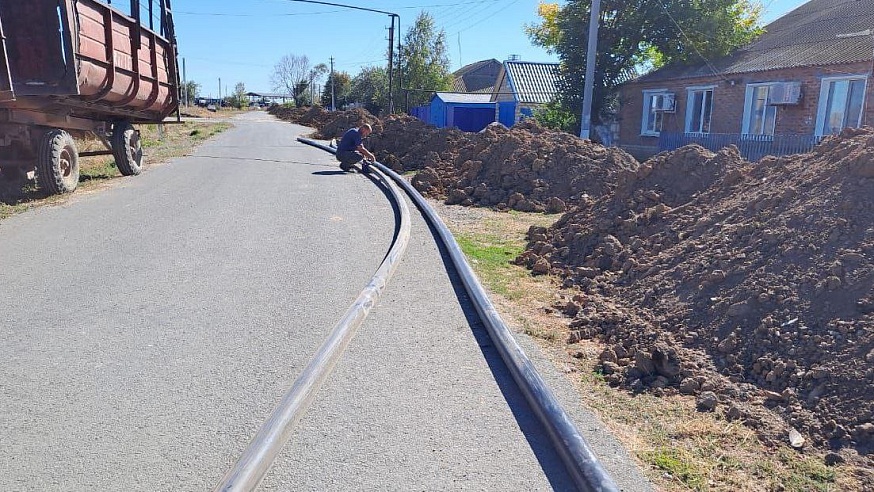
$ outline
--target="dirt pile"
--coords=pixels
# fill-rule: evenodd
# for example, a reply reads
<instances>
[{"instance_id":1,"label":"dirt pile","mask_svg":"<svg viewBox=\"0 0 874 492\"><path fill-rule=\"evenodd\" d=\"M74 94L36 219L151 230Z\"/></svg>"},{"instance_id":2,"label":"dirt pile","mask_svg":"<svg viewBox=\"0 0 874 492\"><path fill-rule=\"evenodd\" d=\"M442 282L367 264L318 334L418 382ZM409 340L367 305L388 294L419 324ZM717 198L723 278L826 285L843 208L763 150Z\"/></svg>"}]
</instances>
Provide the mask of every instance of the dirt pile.
<instances>
[{"instance_id":1,"label":"dirt pile","mask_svg":"<svg viewBox=\"0 0 874 492\"><path fill-rule=\"evenodd\" d=\"M281 119L293 122L301 125L313 127L318 129L312 138L328 140L341 137L346 130L367 123L372 125L375 131L381 131L382 126L380 120L365 110L360 108L351 110L330 112L319 106L295 108L288 108L280 106L271 107L269 112Z\"/></svg>"},{"instance_id":2,"label":"dirt pile","mask_svg":"<svg viewBox=\"0 0 874 492\"><path fill-rule=\"evenodd\" d=\"M611 191L617 174L637 170L638 162L620 149L608 149L565 133L547 130L530 123L509 129L495 123L478 133L467 133L454 129L438 129L407 116L392 116L385 120L383 132L371 137L371 144L381 162L392 164L401 163L406 170L421 170L412 181L419 191L434 198L445 199L448 204L475 205L529 211L564 212L569 202L577 201L586 196L600 196Z\"/></svg>"},{"instance_id":3,"label":"dirt pile","mask_svg":"<svg viewBox=\"0 0 874 492\"><path fill-rule=\"evenodd\" d=\"M729 419L743 418L753 427L767 428L761 410L770 409L816 444L835 448L852 447L864 454L874 451L874 294L874 138L873 129L852 129L830 138L809 154L765 159L755 164L743 161L733 147L714 154L699 147L688 147L654 157L633 172L620 173L615 193L583 202L548 229L532 228L527 251L516 260L538 273L555 272L565 277L565 285L577 293L561 308L573 317L570 343L585 337L601 338L610 345L600 357L607 380L639 391L696 394L702 409L724 411ZM787 429L768 428L763 437L785 440Z\"/></svg>"},{"instance_id":4,"label":"dirt pile","mask_svg":"<svg viewBox=\"0 0 874 492\"><path fill-rule=\"evenodd\" d=\"M600 146L566 133L543 129L531 120L509 129L497 123L478 133L465 133L453 128L437 128L408 115L392 115L384 120L378 120L363 109L331 113L318 108L285 109L278 108L271 111L280 118L318 128L315 138L329 139L338 137L347 129L365 122L373 124L374 132L366 143L381 162L398 171L420 171L412 181L418 190L431 197L445 200L449 204L474 205L528 211L559 213L566 211L569 204L588 197L599 197L612 191L620 174L637 172L638 162L622 150Z\"/></svg>"}]
</instances>

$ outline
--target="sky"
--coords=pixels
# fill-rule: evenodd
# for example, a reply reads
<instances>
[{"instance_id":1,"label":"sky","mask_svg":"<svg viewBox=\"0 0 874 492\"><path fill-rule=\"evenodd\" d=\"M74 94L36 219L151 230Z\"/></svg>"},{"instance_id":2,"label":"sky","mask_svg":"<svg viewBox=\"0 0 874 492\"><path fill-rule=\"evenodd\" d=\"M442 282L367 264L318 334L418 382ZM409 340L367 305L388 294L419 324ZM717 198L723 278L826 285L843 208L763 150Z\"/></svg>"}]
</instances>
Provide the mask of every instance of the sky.
<instances>
[{"instance_id":1,"label":"sky","mask_svg":"<svg viewBox=\"0 0 874 492\"><path fill-rule=\"evenodd\" d=\"M391 20L388 15L286 0L172 0L181 64L184 59L186 79L199 83L201 96L218 97L220 78L222 95L232 92L237 83L242 82L249 92L274 92L270 77L276 63L286 54L306 55L312 64L328 63L333 56L335 70L345 71L354 76L364 66L387 66L388 28ZM366 2L351 0L328 0L332 3L340 3L396 13L400 16L401 32L405 33L420 11L424 10L433 15L437 28L445 30L452 71L466 64L492 58L502 61L515 54L525 61L556 62L557 57L532 44L523 29L525 25L538 22L537 10L538 0L377 0ZM763 21L767 23L801 5L806 0L760 0L765 8Z\"/></svg>"}]
</instances>

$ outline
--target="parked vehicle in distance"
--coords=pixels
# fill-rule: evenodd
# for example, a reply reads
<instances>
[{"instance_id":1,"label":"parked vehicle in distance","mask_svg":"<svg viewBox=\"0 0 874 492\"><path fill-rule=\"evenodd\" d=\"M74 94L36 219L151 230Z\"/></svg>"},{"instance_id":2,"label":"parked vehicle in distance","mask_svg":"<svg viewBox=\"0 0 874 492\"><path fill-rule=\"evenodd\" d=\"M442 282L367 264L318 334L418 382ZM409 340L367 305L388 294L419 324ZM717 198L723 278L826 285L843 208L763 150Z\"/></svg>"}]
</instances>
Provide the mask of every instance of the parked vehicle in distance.
<instances>
[{"instance_id":1,"label":"parked vehicle in distance","mask_svg":"<svg viewBox=\"0 0 874 492\"><path fill-rule=\"evenodd\" d=\"M143 164L143 152L138 130L134 129L133 123L161 122L178 108L179 86L176 43L169 0L131 0L131 16L105 3L91 0L0 0L0 136L0 172L7 176L36 175L39 186L49 193L71 192L79 185L79 156L112 154L120 172L125 175L140 174ZM103 142L107 150L79 154L73 137L93 135ZM143 10L160 14L157 27L153 18L140 19Z\"/></svg>"}]
</instances>

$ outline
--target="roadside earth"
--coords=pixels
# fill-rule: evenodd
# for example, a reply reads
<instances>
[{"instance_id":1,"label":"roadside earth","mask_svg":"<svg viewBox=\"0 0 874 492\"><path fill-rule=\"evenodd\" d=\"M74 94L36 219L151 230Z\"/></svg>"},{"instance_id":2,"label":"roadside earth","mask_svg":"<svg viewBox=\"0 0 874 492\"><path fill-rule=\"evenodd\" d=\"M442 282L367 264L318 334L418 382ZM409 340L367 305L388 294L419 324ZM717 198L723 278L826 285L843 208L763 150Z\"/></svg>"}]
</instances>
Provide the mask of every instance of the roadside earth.
<instances>
[{"instance_id":1,"label":"roadside earth","mask_svg":"<svg viewBox=\"0 0 874 492\"><path fill-rule=\"evenodd\" d=\"M850 129L827 139L810 154L747 163L733 146L716 153L691 145L639 163L628 154L525 122L508 129L493 124L478 134L434 127L404 114L378 120L361 109L328 113L319 107L273 111L277 116L319 128L316 138L336 136L337 130L368 121L375 129L367 145L383 163L398 171L417 171L410 181L421 193L446 204L483 207L460 213L551 212L553 225L539 220L522 229L481 230L481 219L473 220L479 239L459 238L480 266L489 265L497 294L517 295L517 303L568 317L569 324L554 329L534 318L521 328L556 342L562 355L580 360L582 380L594 377L602 394L590 406L620 402L633 437L650 432L646 451L635 453L683 487L700 490L874 490L874 411L870 381L874 379L874 269L873 208L867 198L874 180L873 129ZM552 280L551 299L527 298L525 275L503 271L506 259ZM511 290L513 281L526 287ZM619 390L603 390L604 383Z\"/></svg>"},{"instance_id":2,"label":"roadside earth","mask_svg":"<svg viewBox=\"0 0 874 492\"><path fill-rule=\"evenodd\" d=\"M562 288L563 278L551 275L532 276L530 271L511 262L526 248L526 234L530 227L546 227L561 216L536 213L500 212L483 208L454 206L429 200L455 235L503 318L516 332L532 337L575 385L584 404L598 415L640 463L650 480L660 488L669 491L701 490L720 491L753 490L773 491L844 490L870 490L870 472L863 464L835 463L834 455L811 449L796 450L788 443L762 442L755 430L722 414L700 410L695 396L679 394L658 397L648 393L635 393L611 386L605 378L599 357L609 345L596 340L574 339L570 325L572 318L562 312L578 293L575 289Z\"/></svg>"},{"instance_id":3,"label":"roadside earth","mask_svg":"<svg viewBox=\"0 0 874 492\"><path fill-rule=\"evenodd\" d=\"M34 180L23 181L5 179L0 175L0 221L10 216L36 207L63 203L78 196L101 190L122 178L111 156L79 158L80 172L80 179L78 187L74 193L58 195L49 195L39 189ZM159 166L172 158L190 154L195 146L232 126L223 122L211 122L206 120L202 122L184 122L180 124L165 124L162 129L155 125L137 125L141 132L147 172L149 167ZM76 144L80 152L106 149L97 139L77 139Z\"/></svg>"}]
</instances>

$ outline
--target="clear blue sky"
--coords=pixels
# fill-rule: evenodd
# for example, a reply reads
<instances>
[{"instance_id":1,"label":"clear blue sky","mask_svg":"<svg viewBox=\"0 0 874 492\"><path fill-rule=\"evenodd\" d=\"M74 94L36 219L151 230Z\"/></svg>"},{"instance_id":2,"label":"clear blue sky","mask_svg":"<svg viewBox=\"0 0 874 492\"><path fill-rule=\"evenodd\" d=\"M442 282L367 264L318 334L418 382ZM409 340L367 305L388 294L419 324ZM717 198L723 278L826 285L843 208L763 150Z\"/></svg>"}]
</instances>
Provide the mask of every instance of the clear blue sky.
<instances>
[{"instance_id":1,"label":"clear blue sky","mask_svg":"<svg viewBox=\"0 0 874 492\"><path fill-rule=\"evenodd\" d=\"M386 57L389 17L385 15L327 6L279 0L173 0L173 7L181 58L185 59L188 79L201 84L201 95L217 97L221 77L223 94L242 81L249 91L271 92L270 75L275 64L285 54L306 55L313 64L328 63L331 56L335 58L335 68L355 75L362 67L387 64ZM452 71L474 61L492 58L503 60L513 53L528 61L557 61L555 57L532 45L522 29L525 24L537 22L537 0L391 0L364 2L353 0L328 0L334 3L342 3L398 13L401 20L401 29L404 33L421 10L425 10L432 14L438 27L446 32ZM806 0L762 0L765 10L764 22L768 22L802 4Z\"/></svg>"}]
</instances>

